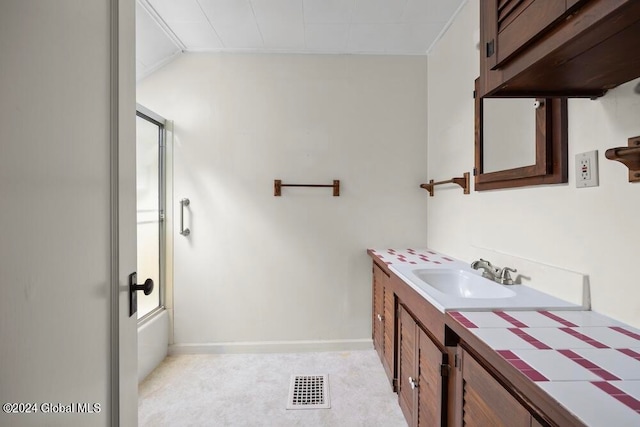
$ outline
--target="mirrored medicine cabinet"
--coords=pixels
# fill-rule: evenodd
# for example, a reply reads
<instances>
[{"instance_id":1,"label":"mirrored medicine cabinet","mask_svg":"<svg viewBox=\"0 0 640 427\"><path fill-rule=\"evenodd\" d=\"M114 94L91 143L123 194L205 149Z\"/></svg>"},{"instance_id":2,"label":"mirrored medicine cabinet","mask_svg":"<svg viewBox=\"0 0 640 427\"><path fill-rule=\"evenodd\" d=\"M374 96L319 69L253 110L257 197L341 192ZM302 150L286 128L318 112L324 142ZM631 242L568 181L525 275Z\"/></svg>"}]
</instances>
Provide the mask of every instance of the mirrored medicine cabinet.
<instances>
[{"instance_id":1,"label":"mirrored medicine cabinet","mask_svg":"<svg viewBox=\"0 0 640 427\"><path fill-rule=\"evenodd\" d=\"M483 98L476 95L475 104L475 191L549 184L566 183L568 178L567 139L567 99L551 98ZM478 89L479 80L476 80L476 94L481 93Z\"/></svg>"}]
</instances>

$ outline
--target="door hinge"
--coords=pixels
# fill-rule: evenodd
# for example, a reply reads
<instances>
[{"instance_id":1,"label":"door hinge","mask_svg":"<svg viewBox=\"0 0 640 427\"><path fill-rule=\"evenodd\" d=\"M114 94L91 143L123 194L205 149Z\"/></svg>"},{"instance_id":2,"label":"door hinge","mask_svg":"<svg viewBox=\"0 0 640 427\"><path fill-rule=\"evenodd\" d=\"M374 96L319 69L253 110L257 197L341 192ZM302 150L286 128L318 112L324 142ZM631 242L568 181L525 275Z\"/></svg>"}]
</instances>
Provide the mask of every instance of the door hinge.
<instances>
[{"instance_id":1,"label":"door hinge","mask_svg":"<svg viewBox=\"0 0 640 427\"><path fill-rule=\"evenodd\" d=\"M476 167L474 167L473 170L473 176L477 176L478 175L478 171Z\"/></svg>"},{"instance_id":2,"label":"door hinge","mask_svg":"<svg viewBox=\"0 0 640 427\"><path fill-rule=\"evenodd\" d=\"M397 391L399 386L398 379L396 378L395 377L392 381L392 386L394 391Z\"/></svg>"},{"instance_id":3,"label":"door hinge","mask_svg":"<svg viewBox=\"0 0 640 427\"><path fill-rule=\"evenodd\" d=\"M164 211L160 211L159 214L159 219L161 222L165 220L165 215Z\"/></svg>"},{"instance_id":4,"label":"door hinge","mask_svg":"<svg viewBox=\"0 0 640 427\"><path fill-rule=\"evenodd\" d=\"M449 364L441 364L440 369L440 373L442 377L447 377L449 376L450 366Z\"/></svg>"},{"instance_id":5,"label":"door hinge","mask_svg":"<svg viewBox=\"0 0 640 427\"><path fill-rule=\"evenodd\" d=\"M489 42L486 43L486 57L491 57L495 52L495 41L494 39Z\"/></svg>"},{"instance_id":6,"label":"door hinge","mask_svg":"<svg viewBox=\"0 0 640 427\"><path fill-rule=\"evenodd\" d=\"M460 371L462 370L462 358L457 354L455 354L454 357L454 365L457 370Z\"/></svg>"}]
</instances>

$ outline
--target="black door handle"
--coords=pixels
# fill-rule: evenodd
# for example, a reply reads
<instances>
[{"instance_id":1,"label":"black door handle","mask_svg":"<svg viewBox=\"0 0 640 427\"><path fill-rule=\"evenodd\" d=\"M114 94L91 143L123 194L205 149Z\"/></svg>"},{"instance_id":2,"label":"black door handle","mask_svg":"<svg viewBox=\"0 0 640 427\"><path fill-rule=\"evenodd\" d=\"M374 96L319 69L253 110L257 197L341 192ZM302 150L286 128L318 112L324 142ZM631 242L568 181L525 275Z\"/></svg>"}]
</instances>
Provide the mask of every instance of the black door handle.
<instances>
[{"instance_id":1,"label":"black door handle","mask_svg":"<svg viewBox=\"0 0 640 427\"><path fill-rule=\"evenodd\" d=\"M135 284L130 286L132 286L132 291L138 291L142 290L146 296L152 293L154 286L153 279L149 278L145 280L144 284L140 285Z\"/></svg>"},{"instance_id":2,"label":"black door handle","mask_svg":"<svg viewBox=\"0 0 640 427\"><path fill-rule=\"evenodd\" d=\"M130 317L137 312L137 296L136 291L142 290L146 296L152 293L154 286L153 280L149 278L145 280L144 284L140 285L137 284L137 273L135 272L129 275L129 291L130 313Z\"/></svg>"}]
</instances>

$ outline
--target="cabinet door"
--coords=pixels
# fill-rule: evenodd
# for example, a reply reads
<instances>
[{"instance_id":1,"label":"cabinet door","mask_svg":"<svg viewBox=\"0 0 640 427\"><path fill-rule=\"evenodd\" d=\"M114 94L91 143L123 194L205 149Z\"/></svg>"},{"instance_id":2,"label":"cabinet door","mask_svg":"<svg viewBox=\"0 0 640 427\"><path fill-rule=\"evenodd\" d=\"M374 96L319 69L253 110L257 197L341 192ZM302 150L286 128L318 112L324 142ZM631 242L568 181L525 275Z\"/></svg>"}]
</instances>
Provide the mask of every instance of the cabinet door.
<instances>
[{"instance_id":1,"label":"cabinet door","mask_svg":"<svg viewBox=\"0 0 640 427\"><path fill-rule=\"evenodd\" d=\"M444 352L436 345L420 327L402 305L399 305L398 330L399 341L398 394L399 404L410 427L430 427L445 425L442 416L443 402L447 401L443 391L443 382L441 368L445 360Z\"/></svg>"},{"instance_id":2,"label":"cabinet door","mask_svg":"<svg viewBox=\"0 0 640 427\"><path fill-rule=\"evenodd\" d=\"M496 48L496 66L500 65L511 56L541 34L563 15L566 10L566 4L564 0L500 0L497 10L497 30L498 36Z\"/></svg>"},{"instance_id":3,"label":"cabinet door","mask_svg":"<svg viewBox=\"0 0 640 427\"><path fill-rule=\"evenodd\" d=\"M395 342L394 338L395 332L395 301L394 294L388 285L388 276L384 275L384 281L385 285L383 291L383 316L382 323L383 325L381 337L383 350L382 362L388 377L393 382L394 375L395 373L393 368L394 366Z\"/></svg>"},{"instance_id":4,"label":"cabinet door","mask_svg":"<svg viewBox=\"0 0 640 427\"><path fill-rule=\"evenodd\" d=\"M377 351L382 362L383 359L383 324L384 308L383 304L384 300L384 285L381 279L384 274L380 268L377 265L373 264L373 278L372 282L373 286L372 293L373 300L372 309L372 337L375 350Z\"/></svg>"},{"instance_id":5,"label":"cabinet door","mask_svg":"<svg viewBox=\"0 0 640 427\"><path fill-rule=\"evenodd\" d=\"M464 349L461 353L462 357L462 414L461 418L463 426L476 427L490 426L495 427L530 427L532 418L527 409L523 406L468 353Z\"/></svg>"},{"instance_id":6,"label":"cabinet door","mask_svg":"<svg viewBox=\"0 0 640 427\"><path fill-rule=\"evenodd\" d=\"M418 396L417 425L420 427L430 427L440 425L442 421L443 385L443 380L441 367L443 364L443 353L432 341L421 328L417 328L418 332Z\"/></svg>"},{"instance_id":7,"label":"cabinet door","mask_svg":"<svg viewBox=\"0 0 640 427\"><path fill-rule=\"evenodd\" d=\"M414 412L417 404L417 396L414 392L418 380L416 373L416 330L417 326L414 320L402 306L399 306L398 327L399 344L398 383L398 396L399 404L407 421L410 426L415 426Z\"/></svg>"}]
</instances>

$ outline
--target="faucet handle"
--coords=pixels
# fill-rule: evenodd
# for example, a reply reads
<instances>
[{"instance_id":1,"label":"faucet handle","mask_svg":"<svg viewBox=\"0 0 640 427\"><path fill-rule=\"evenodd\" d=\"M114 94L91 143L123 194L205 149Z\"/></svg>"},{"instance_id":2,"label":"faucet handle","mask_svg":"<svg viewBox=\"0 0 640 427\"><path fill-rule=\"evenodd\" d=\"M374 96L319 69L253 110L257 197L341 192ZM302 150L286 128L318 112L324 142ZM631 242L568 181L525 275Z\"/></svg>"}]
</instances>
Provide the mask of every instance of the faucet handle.
<instances>
[{"instance_id":1,"label":"faucet handle","mask_svg":"<svg viewBox=\"0 0 640 427\"><path fill-rule=\"evenodd\" d=\"M513 269L508 267L505 267L501 269L500 274L500 283L506 285L511 285L513 284L513 280L510 274L510 272L514 272L513 273L517 272L517 269Z\"/></svg>"}]
</instances>

